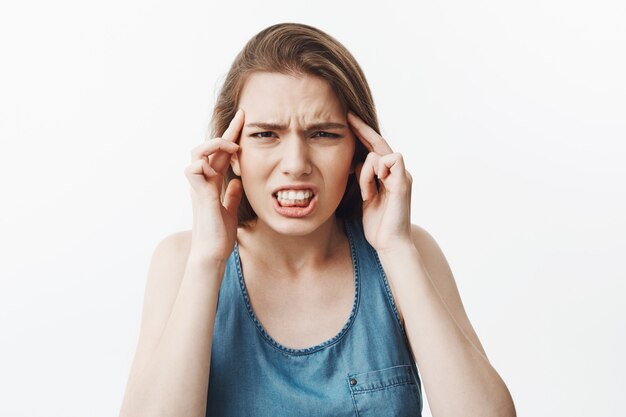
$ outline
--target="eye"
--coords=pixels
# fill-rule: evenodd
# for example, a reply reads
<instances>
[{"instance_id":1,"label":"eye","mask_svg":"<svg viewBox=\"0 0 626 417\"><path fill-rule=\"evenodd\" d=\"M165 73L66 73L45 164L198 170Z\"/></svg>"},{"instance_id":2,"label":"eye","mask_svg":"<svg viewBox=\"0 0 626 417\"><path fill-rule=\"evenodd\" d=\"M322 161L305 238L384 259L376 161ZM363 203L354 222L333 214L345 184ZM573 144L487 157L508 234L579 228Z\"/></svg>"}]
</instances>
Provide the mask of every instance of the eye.
<instances>
[{"instance_id":1,"label":"eye","mask_svg":"<svg viewBox=\"0 0 626 417\"><path fill-rule=\"evenodd\" d=\"M268 138L271 136L258 136L261 135L271 135L274 133L272 132L258 132L260 133L255 133L250 135L251 137L260 138Z\"/></svg>"},{"instance_id":2,"label":"eye","mask_svg":"<svg viewBox=\"0 0 626 417\"><path fill-rule=\"evenodd\" d=\"M342 136L340 135L322 131L318 131L320 132L316 132L315 136L320 135L322 135L318 137L327 138L338 138ZM273 133L274 132L260 132L252 134L249 136L256 138L270 138Z\"/></svg>"},{"instance_id":3,"label":"eye","mask_svg":"<svg viewBox=\"0 0 626 417\"><path fill-rule=\"evenodd\" d=\"M320 137L331 138L339 138L340 136L340 135L327 132L321 131L319 132L317 132L316 135L319 134L323 134L326 136L322 136Z\"/></svg>"}]
</instances>

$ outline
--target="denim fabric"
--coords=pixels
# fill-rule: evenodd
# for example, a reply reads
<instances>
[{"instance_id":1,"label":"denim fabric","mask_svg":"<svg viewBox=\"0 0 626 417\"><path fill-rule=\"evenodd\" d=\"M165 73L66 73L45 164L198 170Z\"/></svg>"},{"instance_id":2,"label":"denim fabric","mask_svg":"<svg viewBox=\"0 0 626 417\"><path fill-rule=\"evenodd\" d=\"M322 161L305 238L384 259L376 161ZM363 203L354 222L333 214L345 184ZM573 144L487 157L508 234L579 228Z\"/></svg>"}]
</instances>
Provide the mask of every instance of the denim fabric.
<instances>
[{"instance_id":1,"label":"denim fabric","mask_svg":"<svg viewBox=\"0 0 626 417\"><path fill-rule=\"evenodd\" d=\"M291 349L279 344L265 331L252 309L243 279L237 243L228 260L219 295L213 338L207 408L207 416L215 417L350 416L420 416L423 408L421 381L384 272L376 252L365 238L361 220L345 220L345 231L350 243L354 272L355 295L351 315L339 333L332 338L318 345L303 349Z\"/></svg>"}]
</instances>

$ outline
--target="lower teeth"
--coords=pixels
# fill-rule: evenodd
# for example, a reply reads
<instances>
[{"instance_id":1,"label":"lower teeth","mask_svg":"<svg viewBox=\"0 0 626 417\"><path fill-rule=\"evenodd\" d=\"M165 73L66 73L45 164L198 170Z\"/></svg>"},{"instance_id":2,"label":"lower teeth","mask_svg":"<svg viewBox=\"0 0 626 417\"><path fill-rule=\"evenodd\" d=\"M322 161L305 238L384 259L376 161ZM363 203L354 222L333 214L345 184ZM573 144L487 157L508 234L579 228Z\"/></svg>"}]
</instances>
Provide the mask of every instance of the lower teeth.
<instances>
[{"instance_id":1,"label":"lower teeth","mask_svg":"<svg viewBox=\"0 0 626 417\"><path fill-rule=\"evenodd\" d=\"M283 200L277 199L282 208L283 207L287 206L292 207L304 207L308 206L311 200L310 197L309 199L301 200Z\"/></svg>"}]
</instances>

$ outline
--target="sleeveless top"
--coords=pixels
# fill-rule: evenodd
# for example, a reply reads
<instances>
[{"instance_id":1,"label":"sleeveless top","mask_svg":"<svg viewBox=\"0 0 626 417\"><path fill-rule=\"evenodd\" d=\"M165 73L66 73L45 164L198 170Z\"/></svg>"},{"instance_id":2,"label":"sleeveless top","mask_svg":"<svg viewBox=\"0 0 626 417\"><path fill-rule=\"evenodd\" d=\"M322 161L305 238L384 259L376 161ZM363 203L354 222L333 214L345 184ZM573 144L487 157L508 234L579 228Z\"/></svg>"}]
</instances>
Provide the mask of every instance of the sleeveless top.
<instances>
[{"instance_id":1,"label":"sleeveless top","mask_svg":"<svg viewBox=\"0 0 626 417\"><path fill-rule=\"evenodd\" d=\"M265 330L252 309L242 272L237 243L228 259L219 293L212 345L206 417L234 417L331 416L335 417L372 416L420 416L423 408L421 382L405 331L400 320L387 279L375 249L367 242L360 219L345 219L344 226L350 244L354 275L354 299L351 314L342 329L334 337L315 346L301 349L288 348L275 341Z\"/></svg>"}]
</instances>

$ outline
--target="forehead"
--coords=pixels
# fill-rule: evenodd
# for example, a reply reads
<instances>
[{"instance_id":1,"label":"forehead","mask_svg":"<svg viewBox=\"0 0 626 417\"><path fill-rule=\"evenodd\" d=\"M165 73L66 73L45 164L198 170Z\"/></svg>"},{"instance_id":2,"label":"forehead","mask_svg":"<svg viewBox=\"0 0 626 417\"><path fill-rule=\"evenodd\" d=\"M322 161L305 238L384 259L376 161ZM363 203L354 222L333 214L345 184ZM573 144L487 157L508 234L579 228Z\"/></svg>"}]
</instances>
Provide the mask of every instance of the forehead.
<instances>
[{"instance_id":1,"label":"forehead","mask_svg":"<svg viewBox=\"0 0 626 417\"><path fill-rule=\"evenodd\" d=\"M239 106L244 109L247 119L252 119L256 122L280 122L285 123L292 119L302 122L314 121L333 121L339 117L345 117L343 107L339 99L328 82L319 77L307 74L295 76L269 72L258 72L249 76L241 92Z\"/></svg>"}]
</instances>

